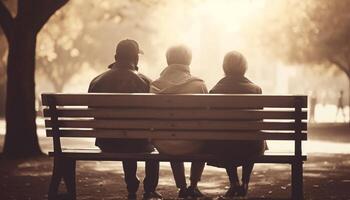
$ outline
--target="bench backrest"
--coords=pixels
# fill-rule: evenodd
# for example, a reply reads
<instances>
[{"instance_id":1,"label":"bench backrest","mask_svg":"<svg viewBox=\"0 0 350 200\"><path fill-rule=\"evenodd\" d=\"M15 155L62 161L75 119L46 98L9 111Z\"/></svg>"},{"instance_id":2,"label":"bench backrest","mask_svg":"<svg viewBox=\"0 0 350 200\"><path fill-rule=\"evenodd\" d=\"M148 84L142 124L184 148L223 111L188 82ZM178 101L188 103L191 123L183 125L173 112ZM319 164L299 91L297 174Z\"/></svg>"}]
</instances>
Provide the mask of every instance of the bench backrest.
<instances>
[{"instance_id":1,"label":"bench backrest","mask_svg":"<svg viewBox=\"0 0 350 200\"><path fill-rule=\"evenodd\" d=\"M279 95L252 95L190 94L165 95L145 94L42 94L42 100L44 107L44 113L47 136L54 137L54 152L61 152L60 137L139 138L164 139L227 140L295 140L295 154L301 155L301 141L306 139L307 123L305 122L307 115L307 96Z\"/></svg>"}]
</instances>

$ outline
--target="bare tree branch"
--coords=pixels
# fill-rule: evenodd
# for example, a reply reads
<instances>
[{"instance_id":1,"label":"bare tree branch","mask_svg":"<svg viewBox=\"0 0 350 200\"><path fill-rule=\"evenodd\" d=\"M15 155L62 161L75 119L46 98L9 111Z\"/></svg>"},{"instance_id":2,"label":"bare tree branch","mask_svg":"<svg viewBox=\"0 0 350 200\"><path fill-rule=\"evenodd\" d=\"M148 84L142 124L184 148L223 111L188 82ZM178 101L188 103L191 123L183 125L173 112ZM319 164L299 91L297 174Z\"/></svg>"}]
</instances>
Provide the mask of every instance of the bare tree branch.
<instances>
[{"instance_id":1,"label":"bare tree branch","mask_svg":"<svg viewBox=\"0 0 350 200\"><path fill-rule=\"evenodd\" d=\"M14 20L9 11L2 1L0 1L0 26L1 26L6 37L8 41L10 41L12 37L13 33Z\"/></svg>"},{"instance_id":2,"label":"bare tree branch","mask_svg":"<svg viewBox=\"0 0 350 200\"><path fill-rule=\"evenodd\" d=\"M350 66L346 66L346 64L344 64L338 60L332 57L329 57L329 61L337 66L344 72L345 72L349 79L350 79L350 70L349 68Z\"/></svg>"},{"instance_id":3,"label":"bare tree branch","mask_svg":"<svg viewBox=\"0 0 350 200\"><path fill-rule=\"evenodd\" d=\"M39 32L46 23L54 13L67 3L70 0L35 0L36 4L35 9L36 9L35 14L36 12L36 18L35 31L38 32Z\"/></svg>"}]
</instances>

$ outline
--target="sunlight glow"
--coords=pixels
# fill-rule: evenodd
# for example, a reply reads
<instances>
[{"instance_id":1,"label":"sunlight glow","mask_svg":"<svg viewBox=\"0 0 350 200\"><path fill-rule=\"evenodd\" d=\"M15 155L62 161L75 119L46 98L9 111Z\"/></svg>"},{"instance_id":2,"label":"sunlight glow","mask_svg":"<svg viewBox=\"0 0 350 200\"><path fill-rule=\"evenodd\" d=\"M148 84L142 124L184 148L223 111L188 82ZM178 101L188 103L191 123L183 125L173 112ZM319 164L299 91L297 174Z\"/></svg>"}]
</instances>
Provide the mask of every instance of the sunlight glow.
<instances>
[{"instance_id":1,"label":"sunlight glow","mask_svg":"<svg viewBox=\"0 0 350 200\"><path fill-rule=\"evenodd\" d=\"M160 50L159 59L162 62L156 66L148 67L148 63L142 63L146 66L143 72L150 74L151 78L157 77L162 68L158 66L164 67L166 65L164 57L164 53L169 46L181 43L185 44L191 48L193 53L192 70L194 74L204 79L209 87L212 87L223 74L221 66L224 55L229 51L238 50L242 52L249 58L249 62L253 63L251 54L254 53L245 41L249 39L245 32L254 28L254 20L258 20L263 13L265 4L265 0L253 0L255 1L239 0L235 1L229 0L209 0L205 1L199 1L189 6L184 5L185 3L181 1L169 1L166 6L159 7L154 13L155 16L164 16L162 19L156 18L155 23L157 26L158 37L155 43ZM250 71L255 71L253 65Z\"/></svg>"}]
</instances>

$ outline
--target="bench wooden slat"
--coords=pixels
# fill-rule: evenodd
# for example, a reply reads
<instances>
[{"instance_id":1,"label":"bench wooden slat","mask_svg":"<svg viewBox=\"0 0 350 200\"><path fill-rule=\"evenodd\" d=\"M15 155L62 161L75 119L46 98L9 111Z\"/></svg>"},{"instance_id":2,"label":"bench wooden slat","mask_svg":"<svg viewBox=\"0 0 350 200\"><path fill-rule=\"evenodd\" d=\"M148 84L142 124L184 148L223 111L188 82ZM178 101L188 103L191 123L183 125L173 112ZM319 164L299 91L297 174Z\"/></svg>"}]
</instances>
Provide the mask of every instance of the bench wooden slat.
<instances>
[{"instance_id":1,"label":"bench wooden slat","mask_svg":"<svg viewBox=\"0 0 350 200\"><path fill-rule=\"evenodd\" d=\"M166 162L170 160L175 161L223 161L221 160L230 161L240 161L236 158L231 158L227 155L223 156L203 154L196 154L176 156L160 154L156 153L148 154L150 153L110 153L102 152L97 149L95 151L79 149L74 151L74 149L70 150L63 150L63 153L59 155L64 157L69 158L77 160L107 160L112 161L133 160L142 161L155 160L159 161ZM291 163L295 162L298 158L292 155L283 155L280 154L276 155L265 155L249 158L245 158L244 161L253 161L256 163ZM306 156L302 156L301 158L304 162L306 160ZM54 156L54 152L49 152L49 156Z\"/></svg>"},{"instance_id":2,"label":"bench wooden slat","mask_svg":"<svg viewBox=\"0 0 350 200\"><path fill-rule=\"evenodd\" d=\"M80 109L76 108L58 108L57 113L58 117L102 117L105 119L111 118L116 119L218 119L216 120L223 119L253 120L262 119L295 119L295 111L282 111L260 110L240 110L218 109L209 109L211 110L203 109L156 109L158 110L150 109L113 109L99 108L101 109L93 108ZM44 109L44 117L50 117L50 113L49 109ZM303 119L307 119L307 112L302 112L301 117Z\"/></svg>"},{"instance_id":3,"label":"bench wooden slat","mask_svg":"<svg viewBox=\"0 0 350 200\"><path fill-rule=\"evenodd\" d=\"M168 95L142 94L93 94L42 94L43 105L50 109L44 109L44 116L49 119L45 121L47 136L54 137L54 152L49 152L49 156L55 156L54 162L55 168L51 183L49 197L57 194L57 186L63 177L66 183L67 189L71 196L75 198L75 172L75 161L80 160L121 161L125 160L144 161L154 160L167 162L172 161L221 161L267 163L278 163L291 164L292 178L292 199L302 199L303 195L302 186L303 170L302 166L307 157L302 154L301 147L302 141L307 139L307 121L307 96L279 95L245 95L239 94L235 95L221 94L172 94ZM78 149L61 149L60 137L77 138L88 137L97 138L123 138L134 139L145 138L149 139L216 140L289 140L294 142L293 154L262 155L248 158L235 158L228 153L220 155L209 155L204 153L176 156L153 153L107 153L97 149L90 150Z\"/></svg>"},{"instance_id":4,"label":"bench wooden slat","mask_svg":"<svg viewBox=\"0 0 350 200\"><path fill-rule=\"evenodd\" d=\"M153 130L295 130L295 122L273 122L251 121L228 121L200 120L58 120L57 125L64 128L87 128L122 129L126 129L130 130L134 129ZM52 121L46 119L45 123L46 127L52 127ZM302 130L306 130L306 123L302 123Z\"/></svg>"},{"instance_id":5,"label":"bench wooden slat","mask_svg":"<svg viewBox=\"0 0 350 200\"><path fill-rule=\"evenodd\" d=\"M84 106L116 107L136 107L159 108L204 108L208 107L223 108L238 108L271 107L288 107L293 108L295 105L295 99L300 99L302 108L307 108L307 96L295 96L287 95L289 96L277 95L252 95L210 94L164 94L160 95L152 94L130 94L126 93L120 94L111 94L91 93L89 94L42 94L43 105L48 106L49 104L49 97L54 98L56 105L61 106L79 106L86 105Z\"/></svg>"},{"instance_id":6,"label":"bench wooden slat","mask_svg":"<svg viewBox=\"0 0 350 200\"><path fill-rule=\"evenodd\" d=\"M277 133L255 132L238 132L216 131L217 132L209 131L199 131L195 132L191 131L133 131L125 130L126 131L117 130L60 130L59 134L61 138L62 137L70 137L107 138L139 139L145 138L156 139L183 139L194 140L199 138L203 140L293 140L298 137L302 137L302 141L307 139L307 134L303 132L300 136L293 133ZM53 137L53 130L47 130L47 137Z\"/></svg>"}]
</instances>

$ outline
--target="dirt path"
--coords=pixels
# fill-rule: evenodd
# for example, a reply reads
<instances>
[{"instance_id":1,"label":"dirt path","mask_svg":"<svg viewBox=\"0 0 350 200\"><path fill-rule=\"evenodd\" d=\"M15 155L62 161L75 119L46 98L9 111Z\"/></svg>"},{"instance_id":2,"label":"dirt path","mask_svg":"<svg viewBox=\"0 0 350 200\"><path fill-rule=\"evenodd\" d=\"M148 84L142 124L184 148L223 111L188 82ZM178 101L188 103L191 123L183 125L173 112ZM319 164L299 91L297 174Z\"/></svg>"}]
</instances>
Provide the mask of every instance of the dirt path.
<instances>
[{"instance_id":1,"label":"dirt path","mask_svg":"<svg viewBox=\"0 0 350 200\"><path fill-rule=\"evenodd\" d=\"M350 154L312 153L308 155L308 159L304 166L304 187L306 199L310 199L325 200L330 199L343 200L350 200ZM47 199L48 184L50 179L52 167L52 159L46 156L36 158L17 160L11 160L0 157L0 200L8 200L12 199L25 200L36 200ZM126 193L122 170L120 162L97 162L93 161L85 162L79 161L77 164L77 194L79 200L121 199L125 199ZM255 166L249 190L249 199L271 198L276 199L285 199L289 197L290 193L290 166L277 164L260 164ZM228 184L227 176L224 170L206 166L201 182L199 186L202 192L214 199L226 191ZM176 190L170 168L168 163L161 163L160 179L158 189L166 199L176 199ZM43 150L45 152L52 148L52 140L44 137L40 137L40 143ZM90 143L93 144L93 141L72 141L65 143L69 146L85 145ZM143 179L143 163L140 163L138 176ZM0 134L0 150L1 152L3 141L3 135ZM142 187L139 188L139 197L142 197ZM39 135L44 135L43 130L39 130Z\"/></svg>"},{"instance_id":2,"label":"dirt path","mask_svg":"<svg viewBox=\"0 0 350 200\"><path fill-rule=\"evenodd\" d=\"M5 200L10 199L45 199L52 168L52 159L44 156L29 160L11 160L0 158L0 198ZM305 195L307 199L350 199L350 155L330 154L328 155L310 155L309 159L305 165L304 182ZM78 199L124 199L126 194L123 179L123 175L121 166L119 162L92 162L78 162L77 167L77 189ZM248 197L251 199L267 197L270 198L288 198L290 193L290 171L288 165L279 165L263 164L256 166L253 176ZM202 180L199 186L203 192L213 199L223 193L226 189L228 183L225 172L212 167L206 167ZM176 199L176 191L172 177L171 171L167 163L161 164L161 172L158 190L168 199ZM140 162L139 172L139 176L142 180L143 174L143 164ZM140 186L139 196L141 196L142 188Z\"/></svg>"}]
</instances>

